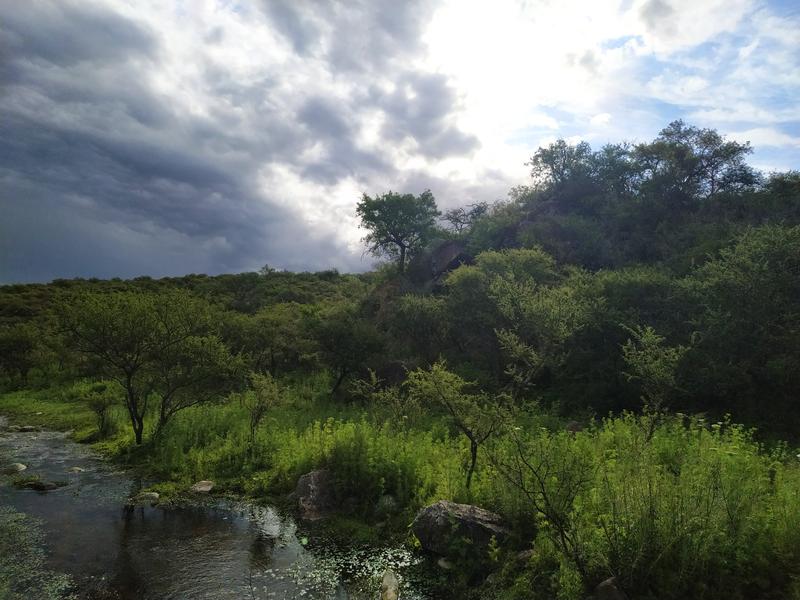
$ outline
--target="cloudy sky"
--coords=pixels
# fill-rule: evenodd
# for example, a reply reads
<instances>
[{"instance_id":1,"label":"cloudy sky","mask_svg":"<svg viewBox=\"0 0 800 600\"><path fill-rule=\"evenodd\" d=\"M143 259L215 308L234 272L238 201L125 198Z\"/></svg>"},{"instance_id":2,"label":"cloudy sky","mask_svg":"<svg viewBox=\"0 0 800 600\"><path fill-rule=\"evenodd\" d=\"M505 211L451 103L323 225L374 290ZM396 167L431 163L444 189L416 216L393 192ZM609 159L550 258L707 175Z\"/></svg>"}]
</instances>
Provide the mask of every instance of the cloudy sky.
<instances>
[{"instance_id":1,"label":"cloudy sky","mask_svg":"<svg viewBox=\"0 0 800 600\"><path fill-rule=\"evenodd\" d=\"M794 0L564 0L494 1L159 0L0 0L0 282L44 281L57 277L101 277L250 271L265 264L293 270L366 270L354 208L361 193L432 190L442 208L503 198L510 187L527 181L525 162L537 147L561 137L593 143L648 140L675 117L754 145L753 164L765 170L800 169L800 13Z\"/></svg>"}]
</instances>

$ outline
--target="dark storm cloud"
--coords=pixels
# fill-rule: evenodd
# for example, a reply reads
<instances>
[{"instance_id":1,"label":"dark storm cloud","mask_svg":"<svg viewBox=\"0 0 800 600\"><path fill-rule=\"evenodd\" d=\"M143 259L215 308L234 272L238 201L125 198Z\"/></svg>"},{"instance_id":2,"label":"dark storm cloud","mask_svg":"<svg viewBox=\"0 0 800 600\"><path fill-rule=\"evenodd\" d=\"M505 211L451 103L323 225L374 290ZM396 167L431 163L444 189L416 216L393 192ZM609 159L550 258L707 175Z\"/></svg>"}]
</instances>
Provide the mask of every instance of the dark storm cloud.
<instances>
[{"instance_id":1,"label":"dark storm cloud","mask_svg":"<svg viewBox=\"0 0 800 600\"><path fill-rule=\"evenodd\" d=\"M321 97L313 97L306 101L297 114L298 120L309 128L310 132L315 136L337 138L348 137L353 134L353 126L348 123L344 114L334 102Z\"/></svg>"},{"instance_id":2,"label":"dark storm cloud","mask_svg":"<svg viewBox=\"0 0 800 600\"><path fill-rule=\"evenodd\" d=\"M39 0L26 0L18 2L6 2L4 7L0 7L0 34L6 52L24 56L29 60L39 59L61 66L69 66L81 61L102 62L124 61L132 52L141 55L153 56L157 48L156 37L144 27L106 9L83 2L63 2Z\"/></svg>"},{"instance_id":3,"label":"dark storm cloud","mask_svg":"<svg viewBox=\"0 0 800 600\"><path fill-rule=\"evenodd\" d=\"M0 50L2 54L0 124L0 282L72 276L126 276L250 270L266 262L290 269L364 268L359 256L334 234L343 215L331 214L331 226L309 226L303 213L270 178L276 165L315 185L333 186L350 177L366 188L376 181L388 188L399 182L415 185L380 152L359 142L365 114L383 115L382 145L410 140L421 156L438 157L471 152L477 141L454 127L450 118L458 100L445 78L414 73L404 60L419 50L419 37L430 10L411 3L264 3L262 12L302 62L287 67L266 57L262 68L245 79L204 52L203 44L223 47L230 41L221 24L198 32L198 54L190 66L199 74L187 92L204 110L187 110L158 85L159 71L169 58L169 32L93 3L37 0L0 4ZM286 87L287 69L305 68L303 62L348 85L329 87L312 79L308 87ZM367 92L369 84L377 80L397 82L395 93Z\"/></svg>"}]
</instances>

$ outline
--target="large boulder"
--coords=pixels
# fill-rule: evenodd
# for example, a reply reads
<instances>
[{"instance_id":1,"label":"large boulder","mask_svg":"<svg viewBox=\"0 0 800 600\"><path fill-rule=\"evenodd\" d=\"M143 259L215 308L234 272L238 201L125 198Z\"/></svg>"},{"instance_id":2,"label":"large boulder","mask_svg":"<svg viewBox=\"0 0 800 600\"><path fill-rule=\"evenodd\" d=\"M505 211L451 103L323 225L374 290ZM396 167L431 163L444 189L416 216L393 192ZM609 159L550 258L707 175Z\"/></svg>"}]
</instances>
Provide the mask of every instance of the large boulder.
<instances>
[{"instance_id":1,"label":"large boulder","mask_svg":"<svg viewBox=\"0 0 800 600\"><path fill-rule=\"evenodd\" d=\"M471 258L467 255L465 246L459 241L449 240L442 243L432 250L430 260L431 270L431 274L435 279L465 263L470 262Z\"/></svg>"},{"instance_id":2,"label":"large boulder","mask_svg":"<svg viewBox=\"0 0 800 600\"><path fill-rule=\"evenodd\" d=\"M194 484L189 488L192 493L206 494L212 491L214 487L214 482L207 480L202 480Z\"/></svg>"},{"instance_id":3,"label":"large boulder","mask_svg":"<svg viewBox=\"0 0 800 600\"><path fill-rule=\"evenodd\" d=\"M425 550L442 555L452 554L454 550L466 541L477 550L484 550L494 537L499 544L510 534L499 515L478 507L442 500L422 509L417 515L412 525L412 530Z\"/></svg>"},{"instance_id":4,"label":"large boulder","mask_svg":"<svg viewBox=\"0 0 800 600\"><path fill-rule=\"evenodd\" d=\"M298 480L294 494L297 500L302 518L308 520L317 520L326 517L337 508L338 502L333 477L329 471L322 469L303 474Z\"/></svg>"}]
</instances>

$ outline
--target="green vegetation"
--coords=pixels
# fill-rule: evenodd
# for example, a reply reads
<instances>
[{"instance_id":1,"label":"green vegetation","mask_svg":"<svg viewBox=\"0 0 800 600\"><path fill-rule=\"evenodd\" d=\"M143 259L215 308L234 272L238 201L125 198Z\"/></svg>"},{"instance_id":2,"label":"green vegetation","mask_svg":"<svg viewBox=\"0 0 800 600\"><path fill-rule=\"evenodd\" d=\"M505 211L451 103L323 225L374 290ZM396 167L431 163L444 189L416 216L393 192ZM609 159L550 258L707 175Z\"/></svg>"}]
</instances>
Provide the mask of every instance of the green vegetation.
<instances>
[{"instance_id":1,"label":"green vegetation","mask_svg":"<svg viewBox=\"0 0 800 600\"><path fill-rule=\"evenodd\" d=\"M800 598L800 461L794 447L800 426L800 174L759 174L745 164L750 147L727 141L717 133L675 122L650 143L609 145L599 150L559 141L531 158L532 184L512 190L509 201L448 210L439 229L433 194L363 196L358 209L371 251L397 261L369 274L285 273L266 267L258 273L124 281L79 280L0 287L1 411L19 423L74 429L78 438L161 479L158 491L176 495L198 479L213 479L219 491L277 500L292 491L299 476L319 467L331 470L342 503L336 525L363 539L407 536L407 527L417 510L440 498L475 504L499 513L510 525L511 537L477 558L468 545L452 549L458 575L452 574L462 597L583 599L610 576L630 598Z\"/></svg>"}]
</instances>

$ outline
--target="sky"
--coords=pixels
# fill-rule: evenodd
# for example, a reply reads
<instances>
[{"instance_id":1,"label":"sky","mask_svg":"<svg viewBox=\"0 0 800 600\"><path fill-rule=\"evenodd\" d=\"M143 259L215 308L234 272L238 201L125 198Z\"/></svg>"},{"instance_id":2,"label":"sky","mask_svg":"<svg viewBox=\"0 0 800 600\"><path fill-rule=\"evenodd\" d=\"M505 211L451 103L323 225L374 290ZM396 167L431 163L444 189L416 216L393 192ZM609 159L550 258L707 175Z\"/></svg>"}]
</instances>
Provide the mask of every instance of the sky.
<instances>
[{"instance_id":1,"label":"sky","mask_svg":"<svg viewBox=\"0 0 800 600\"><path fill-rule=\"evenodd\" d=\"M267 264L277 269L362 271L371 267L354 212L361 194L432 191L441 209L505 199L511 187L529 182L526 162L538 147L559 139L588 141L595 149L609 142L651 140L673 119L716 129L731 139L752 142L751 164L767 172L800 169L800 7L794 0L527 0L521 1L265 0L0 0L0 283L48 281L54 278L155 276L254 271Z\"/></svg>"}]
</instances>

